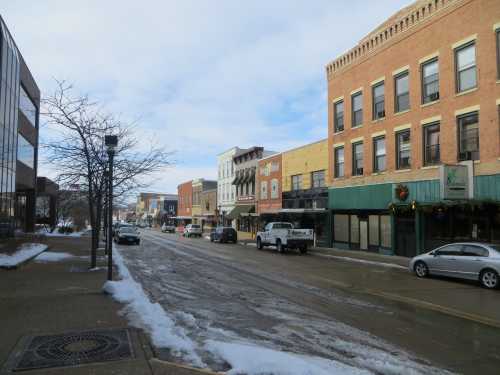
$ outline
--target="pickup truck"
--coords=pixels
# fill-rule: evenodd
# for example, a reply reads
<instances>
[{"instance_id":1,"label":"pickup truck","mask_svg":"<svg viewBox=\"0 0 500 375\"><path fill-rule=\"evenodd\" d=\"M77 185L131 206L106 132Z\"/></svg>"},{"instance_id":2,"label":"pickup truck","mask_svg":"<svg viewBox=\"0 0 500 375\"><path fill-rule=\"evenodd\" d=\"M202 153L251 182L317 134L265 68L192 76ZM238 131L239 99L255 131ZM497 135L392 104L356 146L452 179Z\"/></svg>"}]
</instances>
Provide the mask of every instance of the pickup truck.
<instances>
[{"instance_id":1,"label":"pickup truck","mask_svg":"<svg viewBox=\"0 0 500 375\"><path fill-rule=\"evenodd\" d=\"M292 223L282 222L272 222L265 225L265 230L261 232L257 232L256 239L256 245L259 250L268 245L274 245L279 253L283 252L288 248L299 249L301 253L306 253L308 246L313 244L314 238L314 231L311 229L294 229Z\"/></svg>"}]
</instances>

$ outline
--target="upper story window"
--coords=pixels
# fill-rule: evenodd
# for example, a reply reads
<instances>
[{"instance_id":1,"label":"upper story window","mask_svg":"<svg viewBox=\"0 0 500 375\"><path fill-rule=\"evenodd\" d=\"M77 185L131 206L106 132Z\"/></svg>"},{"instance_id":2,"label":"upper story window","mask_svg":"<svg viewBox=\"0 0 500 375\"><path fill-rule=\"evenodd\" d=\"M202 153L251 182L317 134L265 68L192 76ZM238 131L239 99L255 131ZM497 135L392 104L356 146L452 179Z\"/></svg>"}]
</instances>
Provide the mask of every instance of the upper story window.
<instances>
[{"instance_id":1,"label":"upper story window","mask_svg":"<svg viewBox=\"0 0 500 375\"><path fill-rule=\"evenodd\" d=\"M17 160L21 162L30 168L34 168L34 146L30 143L20 134L18 134L17 158Z\"/></svg>"},{"instance_id":2,"label":"upper story window","mask_svg":"<svg viewBox=\"0 0 500 375\"><path fill-rule=\"evenodd\" d=\"M410 107L409 84L409 74L407 71L395 76L395 113L400 112L408 110Z\"/></svg>"},{"instance_id":3,"label":"upper story window","mask_svg":"<svg viewBox=\"0 0 500 375\"><path fill-rule=\"evenodd\" d=\"M302 175L293 175L295 176L291 176L292 188L292 190L301 190L302 188Z\"/></svg>"},{"instance_id":4,"label":"upper story window","mask_svg":"<svg viewBox=\"0 0 500 375\"><path fill-rule=\"evenodd\" d=\"M354 143L352 146L352 175L354 176L363 175L363 144L364 143L360 142L358 143Z\"/></svg>"},{"instance_id":5,"label":"upper story window","mask_svg":"<svg viewBox=\"0 0 500 375\"><path fill-rule=\"evenodd\" d=\"M385 137L377 137L379 138L374 138L373 143L373 168L374 172L383 172L386 168L386 146Z\"/></svg>"},{"instance_id":6,"label":"upper story window","mask_svg":"<svg viewBox=\"0 0 500 375\"><path fill-rule=\"evenodd\" d=\"M334 104L334 132L340 132L344 130L344 104L343 100L335 103Z\"/></svg>"},{"instance_id":7,"label":"upper story window","mask_svg":"<svg viewBox=\"0 0 500 375\"><path fill-rule=\"evenodd\" d=\"M373 120L377 120L385 117L385 87L384 82L381 82L372 87L373 105L372 111L373 113Z\"/></svg>"},{"instance_id":8,"label":"upper story window","mask_svg":"<svg viewBox=\"0 0 500 375\"><path fill-rule=\"evenodd\" d=\"M441 124L437 123L427 125L423 128L424 136L424 165L434 165L440 163L440 125Z\"/></svg>"},{"instance_id":9,"label":"upper story window","mask_svg":"<svg viewBox=\"0 0 500 375\"><path fill-rule=\"evenodd\" d=\"M324 187L325 185L325 171L323 170L319 171L316 171L311 173L312 187L315 188Z\"/></svg>"},{"instance_id":10,"label":"upper story window","mask_svg":"<svg viewBox=\"0 0 500 375\"><path fill-rule=\"evenodd\" d=\"M19 107L22 113L23 113L33 126L36 126L36 121L37 111L36 107L31 99L28 95L23 87L24 86L21 86L19 103Z\"/></svg>"},{"instance_id":11,"label":"upper story window","mask_svg":"<svg viewBox=\"0 0 500 375\"><path fill-rule=\"evenodd\" d=\"M335 166L334 175L336 178L343 177L344 175L344 147L338 147L334 149L334 164Z\"/></svg>"},{"instance_id":12,"label":"upper story window","mask_svg":"<svg viewBox=\"0 0 500 375\"><path fill-rule=\"evenodd\" d=\"M438 58L433 60L429 61L422 64L422 104L430 103L439 99L439 67Z\"/></svg>"},{"instance_id":13,"label":"upper story window","mask_svg":"<svg viewBox=\"0 0 500 375\"><path fill-rule=\"evenodd\" d=\"M500 29L499 27L496 31L496 40L497 58L497 80L500 80Z\"/></svg>"},{"instance_id":14,"label":"upper story window","mask_svg":"<svg viewBox=\"0 0 500 375\"><path fill-rule=\"evenodd\" d=\"M279 188L278 183L279 185L278 179L275 178L271 180L271 199L277 199L279 194Z\"/></svg>"},{"instance_id":15,"label":"upper story window","mask_svg":"<svg viewBox=\"0 0 500 375\"><path fill-rule=\"evenodd\" d=\"M352 127L356 127L362 125L363 119L363 96L362 92L360 92L355 94L351 96L352 102Z\"/></svg>"},{"instance_id":16,"label":"upper story window","mask_svg":"<svg viewBox=\"0 0 500 375\"><path fill-rule=\"evenodd\" d=\"M460 161L469 160L479 160L479 121L477 111L472 113L466 114L457 118L458 126L459 150L458 158Z\"/></svg>"},{"instance_id":17,"label":"upper story window","mask_svg":"<svg viewBox=\"0 0 500 375\"><path fill-rule=\"evenodd\" d=\"M410 168L411 164L411 146L410 129L396 133L397 160L397 169L405 169Z\"/></svg>"},{"instance_id":18,"label":"upper story window","mask_svg":"<svg viewBox=\"0 0 500 375\"><path fill-rule=\"evenodd\" d=\"M261 194L260 199L265 200L267 199L268 195L267 190L268 182L266 181L261 181Z\"/></svg>"},{"instance_id":19,"label":"upper story window","mask_svg":"<svg viewBox=\"0 0 500 375\"><path fill-rule=\"evenodd\" d=\"M456 79L456 90L458 93L472 89L477 86L476 59L476 53L475 42L471 42L455 50Z\"/></svg>"}]
</instances>

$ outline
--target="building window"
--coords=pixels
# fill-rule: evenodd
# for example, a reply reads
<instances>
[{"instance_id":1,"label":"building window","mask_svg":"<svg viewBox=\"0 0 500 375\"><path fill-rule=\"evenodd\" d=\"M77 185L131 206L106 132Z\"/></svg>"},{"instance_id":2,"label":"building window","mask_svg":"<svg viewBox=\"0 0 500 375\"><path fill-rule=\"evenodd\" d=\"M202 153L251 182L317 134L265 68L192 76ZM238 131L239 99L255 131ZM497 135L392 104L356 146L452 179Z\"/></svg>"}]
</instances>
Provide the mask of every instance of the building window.
<instances>
[{"instance_id":1,"label":"building window","mask_svg":"<svg viewBox=\"0 0 500 375\"><path fill-rule=\"evenodd\" d=\"M334 174L335 178L344 177L344 147L336 147L334 151L334 165L335 167Z\"/></svg>"},{"instance_id":2,"label":"building window","mask_svg":"<svg viewBox=\"0 0 500 375\"><path fill-rule=\"evenodd\" d=\"M459 154L458 158L460 161L469 160L479 160L479 125L478 114L479 113L475 112L458 117L457 122L458 120Z\"/></svg>"},{"instance_id":3,"label":"building window","mask_svg":"<svg viewBox=\"0 0 500 375\"><path fill-rule=\"evenodd\" d=\"M422 64L422 104L430 103L439 99L439 67L438 58Z\"/></svg>"},{"instance_id":4,"label":"building window","mask_svg":"<svg viewBox=\"0 0 500 375\"><path fill-rule=\"evenodd\" d=\"M261 195L260 199L265 200L267 200L268 195L267 192L267 188L268 184L267 181L261 181Z\"/></svg>"},{"instance_id":5,"label":"building window","mask_svg":"<svg viewBox=\"0 0 500 375\"><path fill-rule=\"evenodd\" d=\"M278 179L272 179L271 182L271 199L277 199L279 195L279 192Z\"/></svg>"},{"instance_id":6,"label":"building window","mask_svg":"<svg viewBox=\"0 0 500 375\"><path fill-rule=\"evenodd\" d=\"M407 130L396 133L397 157L397 169L403 169L410 168L411 164L411 149L410 130Z\"/></svg>"},{"instance_id":7,"label":"building window","mask_svg":"<svg viewBox=\"0 0 500 375\"><path fill-rule=\"evenodd\" d=\"M344 130L344 102L342 101L338 101L340 102L334 103L334 132L340 132Z\"/></svg>"},{"instance_id":8,"label":"building window","mask_svg":"<svg viewBox=\"0 0 500 375\"><path fill-rule=\"evenodd\" d=\"M374 165L373 168L374 172L381 172L385 170L386 168L386 146L385 137L378 137L373 140Z\"/></svg>"},{"instance_id":9,"label":"building window","mask_svg":"<svg viewBox=\"0 0 500 375\"><path fill-rule=\"evenodd\" d=\"M381 215L380 218L380 234L381 238L380 245L383 247L387 248L391 248L391 240L392 236L391 231L391 219L390 215Z\"/></svg>"},{"instance_id":10,"label":"building window","mask_svg":"<svg viewBox=\"0 0 500 375\"><path fill-rule=\"evenodd\" d=\"M342 242L349 243L349 215L341 214L335 214L333 219L334 223L333 227L334 235L334 242Z\"/></svg>"},{"instance_id":11,"label":"building window","mask_svg":"<svg viewBox=\"0 0 500 375\"><path fill-rule=\"evenodd\" d=\"M18 134L18 143L17 156L17 160L21 162L27 166L31 168L34 168L34 146L30 143L20 134Z\"/></svg>"},{"instance_id":12,"label":"building window","mask_svg":"<svg viewBox=\"0 0 500 375\"><path fill-rule=\"evenodd\" d=\"M352 127L356 127L362 125L363 119L363 97L362 92L360 92L353 95L352 96Z\"/></svg>"},{"instance_id":13,"label":"building window","mask_svg":"<svg viewBox=\"0 0 500 375\"><path fill-rule=\"evenodd\" d=\"M19 104L19 108L21 111L23 113L33 126L36 126L36 119L37 111L36 107L31 99L26 92L23 86L21 86L20 93Z\"/></svg>"},{"instance_id":14,"label":"building window","mask_svg":"<svg viewBox=\"0 0 500 375\"><path fill-rule=\"evenodd\" d=\"M325 171L323 170L319 171L312 172L311 176L312 182L312 187L315 188L324 187L325 185Z\"/></svg>"},{"instance_id":15,"label":"building window","mask_svg":"<svg viewBox=\"0 0 500 375\"><path fill-rule=\"evenodd\" d=\"M360 142L352 145L352 161L353 159L352 168L352 175L354 176L363 175L363 144L364 143Z\"/></svg>"},{"instance_id":16,"label":"building window","mask_svg":"<svg viewBox=\"0 0 500 375\"><path fill-rule=\"evenodd\" d=\"M476 43L472 42L455 50L456 79L456 91L459 92L467 91L467 90L475 88L477 86L476 67L476 51L475 44Z\"/></svg>"},{"instance_id":17,"label":"building window","mask_svg":"<svg viewBox=\"0 0 500 375\"><path fill-rule=\"evenodd\" d=\"M440 163L440 126L439 122L434 124L427 125L423 128L424 134L424 166L432 165Z\"/></svg>"},{"instance_id":18,"label":"building window","mask_svg":"<svg viewBox=\"0 0 500 375\"><path fill-rule=\"evenodd\" d=\"M291 176L292 186L292 190L301 190L302 188L302 175L293 175L295 176Z\"/></svg>"},{"instance_id":19,"label":"building window","mask_svg":"<svg viewBox=\"0 0 500 375\"><path fill-rule=\"evenodd\" d=\"M408 71L400 74L395 77L395 113L400 112L410 109L409 84L409 75Z\"/></svg>"},{"instance_id":20,"label":"building window","mask_svg":"<svg viewBox=\"0 0 500 375\"><path fill-rule=\"evenodd\" d=\"M496 30L496 39L497 57L497 79L500 80L500 28Z\"/></svg>"},{"instance_id":21,"label":"building window","mask_svg":"<svg viewBox=\"0 0 500 375\"><path fill-rule=\"evenodd\" d=\"M373 115L373 120L377 120L385 117L385 88L384 81L372 87L373 103L373 109L372 107Z\"/></svg>"}]
</instances>

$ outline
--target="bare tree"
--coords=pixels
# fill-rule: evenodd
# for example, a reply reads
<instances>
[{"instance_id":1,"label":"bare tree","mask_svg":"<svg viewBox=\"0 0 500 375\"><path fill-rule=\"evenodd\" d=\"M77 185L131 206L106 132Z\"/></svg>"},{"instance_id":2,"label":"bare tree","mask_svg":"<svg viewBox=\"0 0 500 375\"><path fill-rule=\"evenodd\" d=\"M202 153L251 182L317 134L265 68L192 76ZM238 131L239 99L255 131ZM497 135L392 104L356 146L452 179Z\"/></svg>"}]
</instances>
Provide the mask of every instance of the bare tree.
<instances>
[{"instance_id":1,"label":"bare tree","mask_svg":"<svg viewBox=\"0 0 500 375\"><path fill-rule=\"evenodd\" d=\"M107 157L103 136L110 134L117 135L119 140L118 146L115 150L113 183L114 195L118 200L123 199L126 194L145 185L145 177L171 164L170 159L172 154L152 144L145 148L146 142L137 138L134 133L137 125L125 123L116 116L106 111L96 102L89 99L88 95L75 95L72 86L64 81L57 81L57 87L54 93L42 100L43 108L42 114L52 134L51 140L44 144L47 152L47 162L59 171L57 182L63 186L80 185L80 190L87 198L89 217L92 230L91 267L96 267L96 255L99 241L101 222L103 215L102 209L106 203L106 183Z\"/></svg>"}]
</instances>

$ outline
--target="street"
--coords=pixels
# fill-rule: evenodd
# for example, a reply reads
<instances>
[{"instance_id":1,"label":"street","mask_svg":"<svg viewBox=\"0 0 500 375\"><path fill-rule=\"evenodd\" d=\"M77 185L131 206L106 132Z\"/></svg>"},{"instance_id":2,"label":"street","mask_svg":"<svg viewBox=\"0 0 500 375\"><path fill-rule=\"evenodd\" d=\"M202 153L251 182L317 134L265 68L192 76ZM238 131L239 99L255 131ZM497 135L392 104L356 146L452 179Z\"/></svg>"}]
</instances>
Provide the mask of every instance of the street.
<instances>
[{"instance_id":1,"label":"street","mask_svg":"<svg viewBox=\"0 0 500 375\"><path fill-rule=\"evenodd\" d=\"M212 370L228 370L230 366L202 349L208 340L248 342L277 350L330 359L374 373L442 373L446 370L455 373L497 374L500 363L500 329L494 325L500 321L499 291L485 290L472 283L441 279L418 279L406 270L325 258L313 254L303 255L293 252L282 255L271 249L260 251L251 246L215 244L203 239L189 239L150 230L142 230L141 246L118 246L132 275L141 285L153 302L158 302L199 347L199 355ZM167 350L157 350L160 358L173 359Z\"/></svg>"}]
</instances>

